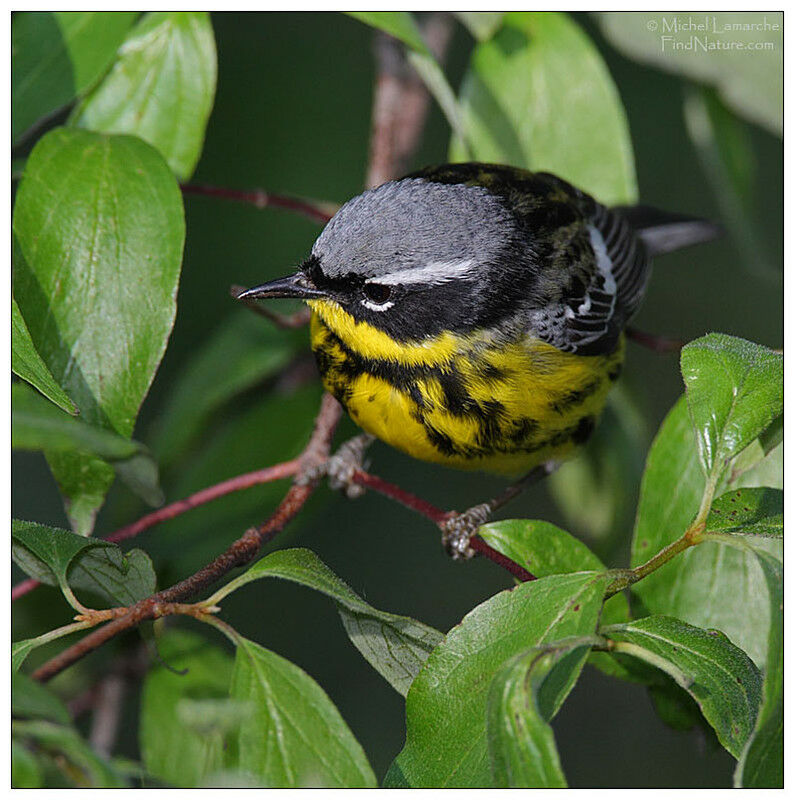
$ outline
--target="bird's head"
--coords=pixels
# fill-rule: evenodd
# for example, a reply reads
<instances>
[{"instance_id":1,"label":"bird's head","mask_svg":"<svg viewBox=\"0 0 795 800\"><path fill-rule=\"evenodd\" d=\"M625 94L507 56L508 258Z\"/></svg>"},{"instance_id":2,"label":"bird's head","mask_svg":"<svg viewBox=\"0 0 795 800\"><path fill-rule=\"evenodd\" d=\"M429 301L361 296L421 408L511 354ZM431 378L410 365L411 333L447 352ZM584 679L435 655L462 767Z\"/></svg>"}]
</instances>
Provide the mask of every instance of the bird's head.
<instances>
[{"instance_id":1,"label":"bird's head","mask_svg":"<svg viewBox=\"0 0 795 800\"><path fill-rule=\"evenodd\" d=\"M294 275L272 281L242 293L240 299L290 297L304 300L323 318L331 310L346 312L357 323L365 323L400 341L420 341L444 331L463 332L492 324L511 310L510 283L516 269L516 222L499 198L479 186L433 183L416 177L388 183L355 197L342 206L317 239L308 258Z\"/></svg>"}]
</instances>

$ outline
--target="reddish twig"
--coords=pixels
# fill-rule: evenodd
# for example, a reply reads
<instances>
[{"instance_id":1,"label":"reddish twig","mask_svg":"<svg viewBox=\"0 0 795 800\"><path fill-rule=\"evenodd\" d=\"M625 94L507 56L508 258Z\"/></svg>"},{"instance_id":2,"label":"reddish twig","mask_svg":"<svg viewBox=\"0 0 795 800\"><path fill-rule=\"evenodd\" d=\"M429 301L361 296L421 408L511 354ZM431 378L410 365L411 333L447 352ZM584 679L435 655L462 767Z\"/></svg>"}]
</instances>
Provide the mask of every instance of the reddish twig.
<instances>
[{"instance_id":1,"label":"reddish twig","mask_svg":"<svg viewBox=\"0 0 795 800\"><path fill-rule=\"evenodd\" d=\"M474 536L468 541L471 547L482 555L505 569L519 580L524 582L536 580L537 577L489 545L480 536Z\"/></svg>"},{"instance_id":2,"label":"reddish twig","mask_svg":"<svg viewBox=\"0 0 795 800\"><path fill-rule=\"evenodd\" d=\"M440 527L452 517L455 512L441 510L423 499L379 477L366 472L361 469L356 469L353 474L351 480L358 485L368 488L398 502L408 508L419 513ZM478 536L473 536L469 542L471 547L482 555L505 569L521 581L528 581L537 579L534 575L489 545ZM511 493L511 498L518 493L518 489Z\"/></svg>"},{"instance_id":3,"label":"reddish twig","mask_svg":"<svg viewBox=\"0 0 795 800\"><path fill-rule=\"evenodd\" d=\"M625 330L626 336L642 346L659 353L676 352L680 351L686 343L684 340L669 338L641 331L629 325Z\"/></svg>"},{"instance_id":4,"label":"reddish twig","mask_svg":"<svg viewBox=\"0 0 795 800\"><path fill-rule=\"evenodd\" d=\"M199 491L188 497L162 507L123 527L103 537L104 540L116 543L133 537L158 524L171 519L200 506L232 493L277 480L293 476L297 473L300 465L299 458L290 461L240 475ZM26 579L12 588L12 602L37 587L40 583L33 579Z\"/></svg>"},{"instance_id":5,"label":"reddish twig","mask_svg":"<svg viewBox=\"0 0 795 800\"><path fill-rule=\"evenodd\" d=\"M23 596L34 589L39 585L38 581L29 577L16 585L12 589L11 598L12 602Z\"/></svg>"},{"instance_id":6,"label":"reddish twig","mask_svg":"<svg viewBox=\"0 0 795 800\"><path fill-rule=\"evenodd\" d=\"M422 515L437 525L441 525L450 517L451 513L442 510L396 485L384 480L378 476L372 475L360 469L356 469L351 479L354 483L373 490L389 498Z\"/></svg>"},{"instance_id":7,"label":"reddish twig","mask_svg":"<svg viewBox=\"0 0 795 800\"><path fill-rule=\"evenodd\" d=\"M335 204L284 195L268 193L261 189L249 190L239 190L203 184L182 184L181 189L184 194L210 196L244 203L252 205L259 209L270 208L278 208L300 214L322 225L328 222L338 208Z\"/></svg>"},{"instance_id":8,"label":"reddish twig","mask_svg":"<svg viewBox=\"0 0 795 800\"><path fill-rule=\"evenodd\" d=\"M314 431L300 459L299 479L295 482L270 518L260 526L249 529L223 553L207 565L188 578L131 606L126 613L92 632L48 661L33 673L35 680L46 681L117 635L136 626L146 620L155 619L171 611L168 606L189 598L229 573L232 569L249 563L264 544L268 542L298 513L317 485L317 478L310 477L328 458L333 434L341 414L341 407L330 395L324 394Z\"/></svg>"},{"instance_id":9,"label":"reddish twig","mask_svg":"<svg viewBox=\"0 0 795 800\"><path fill-rule=\"evenodd\" d=\"M294 476L299 471L300 459L293 460L236 476L218 484L205 488L183 499L163 507L104 537L108 541L116 543L131 538L160 523L174 518L190 510L232 493L250 488L254 486Z\"/></svg>"}]
</instances>

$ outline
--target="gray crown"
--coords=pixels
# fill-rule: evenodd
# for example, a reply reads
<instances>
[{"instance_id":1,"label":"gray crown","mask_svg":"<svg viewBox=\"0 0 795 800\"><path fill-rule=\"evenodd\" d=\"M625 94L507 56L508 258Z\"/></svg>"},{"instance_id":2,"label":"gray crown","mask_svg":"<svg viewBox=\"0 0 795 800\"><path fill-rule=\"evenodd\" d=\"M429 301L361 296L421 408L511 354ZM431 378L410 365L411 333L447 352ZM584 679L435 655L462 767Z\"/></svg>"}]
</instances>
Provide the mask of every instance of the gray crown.
<instances>
[{"instance_id":1,"label":"gray crown","mask_svg":"<svg viewBox=\"0 0 795 800\"><path fill-rule=\"evenodd\" d=\"M499 200L482 187L433 183L420 178L411 178L387 183L357 196L345 203L324 229L312 248L312 254L320 260L323 273L332 277L353 273L369 278L386 276L401 271L421 268L430 263L458 262L471 258L473 266L494 261L515 234L515 222Z\"/></svg>"}]
</instances>

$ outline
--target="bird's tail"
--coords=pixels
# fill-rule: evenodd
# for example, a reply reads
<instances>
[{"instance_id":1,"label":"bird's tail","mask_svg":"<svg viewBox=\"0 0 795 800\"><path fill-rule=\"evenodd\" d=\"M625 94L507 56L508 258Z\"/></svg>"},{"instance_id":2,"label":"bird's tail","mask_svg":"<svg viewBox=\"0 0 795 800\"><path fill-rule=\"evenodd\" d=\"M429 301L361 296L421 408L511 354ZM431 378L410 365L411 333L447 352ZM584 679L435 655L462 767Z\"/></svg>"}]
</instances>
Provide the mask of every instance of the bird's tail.
<instances>
[{"instance_id":1,"label":"bird's tail","mask_svg":"<svg viewBox=\"0 0 795 800\"><path fill-rule=\"evenodd\" d=\"M714 240L723 235L725 231L721 225L707 220L660 210L649 206L636 205L617 208L620 213L627 219L643 241L649 256L654 256L672 252L685 247Z\"/></svg>"}]
</instances>

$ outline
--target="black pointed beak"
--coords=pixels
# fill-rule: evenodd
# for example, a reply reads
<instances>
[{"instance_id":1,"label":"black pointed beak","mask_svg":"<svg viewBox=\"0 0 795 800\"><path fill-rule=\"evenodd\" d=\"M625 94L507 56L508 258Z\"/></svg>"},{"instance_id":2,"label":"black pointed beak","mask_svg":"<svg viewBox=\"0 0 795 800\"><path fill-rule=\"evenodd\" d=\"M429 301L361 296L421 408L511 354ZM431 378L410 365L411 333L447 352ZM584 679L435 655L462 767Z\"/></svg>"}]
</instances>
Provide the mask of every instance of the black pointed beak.
<instances>
[{"instance_id":1,"label":"black pointed beak","mask_svg":"<svg viewBox=\"0 0 795 800\"><path fill-rule=\"evenodd\" d=\"M277 279L253 288L244 291L236 296L238 300L273 298L295 298L303 300L326 297L326 293L318 289L302 271L293 275Z\"/></svg>"}]
</instances>

